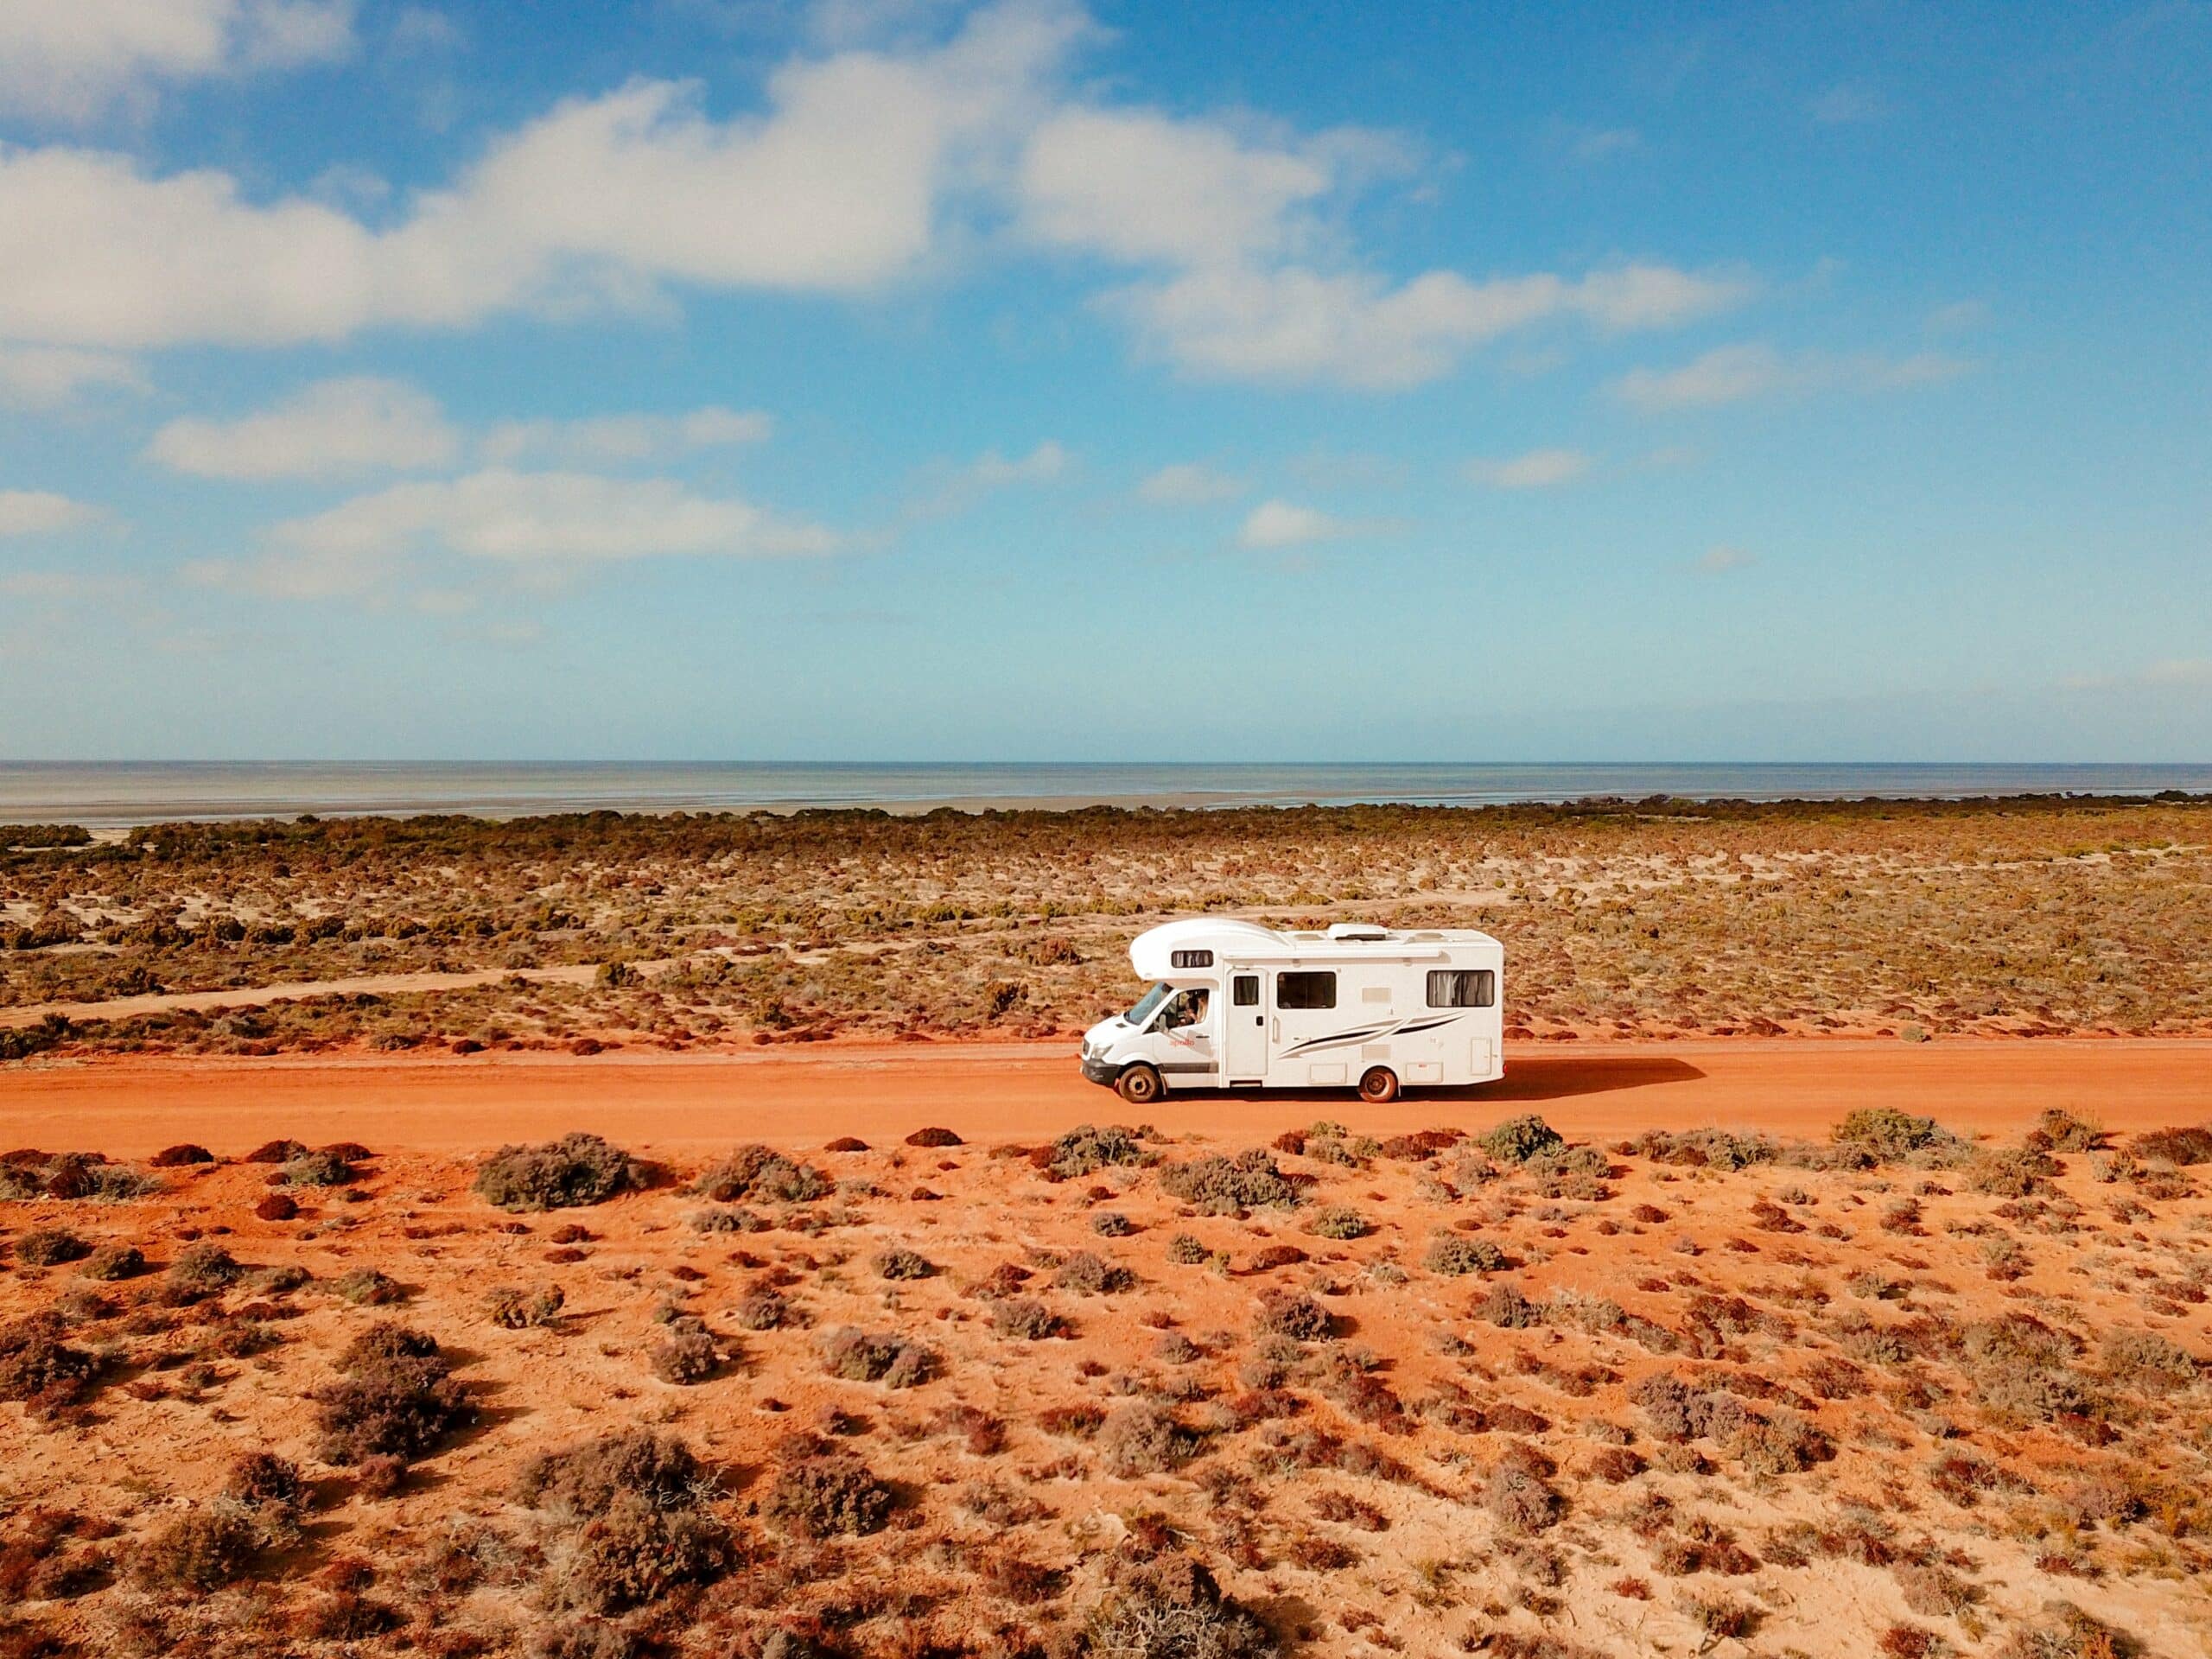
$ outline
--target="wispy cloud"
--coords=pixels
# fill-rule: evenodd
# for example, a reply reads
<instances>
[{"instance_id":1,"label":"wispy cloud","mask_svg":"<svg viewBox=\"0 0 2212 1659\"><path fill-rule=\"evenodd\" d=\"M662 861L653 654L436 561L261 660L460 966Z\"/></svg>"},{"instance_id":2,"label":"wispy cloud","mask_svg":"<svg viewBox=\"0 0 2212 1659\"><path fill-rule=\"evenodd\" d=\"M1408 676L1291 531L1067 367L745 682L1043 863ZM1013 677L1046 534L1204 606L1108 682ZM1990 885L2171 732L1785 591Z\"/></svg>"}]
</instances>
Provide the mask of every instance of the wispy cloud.
<instances>
[{"instance_id":1,"label":"wispy cloud","mask_svg":"<svg viewBox=\"0 0 2212 1659\"><path fill-rule=\"evenodd\" d=\"M334 479L439 467L455 459L461 441L436 400L403 381L375 377L354 377L317 382L263 411L228 421L182 417L158 429L146 452L150 458L176 472L224 480Z\"/></svg>"},{"instance_id":2,"label":"wispy cloud","mask_svg":"<svg viewBox=\"0 0 2212 1659\"><path fill-rule=\"evenodd\" d=\"M1139 498L1151 505L1168 506L1195 506L1216 504L1238 498L1249 487L1248 481L1199 463L1180 463L1166 466L1144 479L1136 488Z\"/></svg>"},{"instance_id":3,"label":"wispy cloud","mask_svg":"<svg viewBox=\"0 0 2212 1659\"><path fill-rule=\"evenodd\" d=\"M1708 576L1719 576L1745 569L1758 563L1758 555L1738 546L1717 543L1693 563L1692 569L1698 574Z\"/></svg>"},{"instance_id":4,"label":"wispy cloud","mask_svg":"<svg viewBox=\"0 0 2212 1659\"><path fill-rule=\"evenodd\" d=\"M1245 518L1238 532L1237 543L1249 550L1274 550L1381 533L1397 527L1394 521L1340 518L1306 505L1271 499L1255 506Z\"/></svg>"},{"instance_id":5,"label":"wispy cloud","mask_svg":"<svg viewBox=\"0 0 2212 1659\"><path fill-rule=\"evenodd\" d=\"M37 410L59 409L77 400L82 393L96 389L143 391L147 388L144 378L135 361L118 353L67 347L0 346L0 405Z\"/></svg>"},{"instance_id":6,"label":"wispy cloud","mask_svg":"<svg viewBox=\"0 0 2212 1659\"><path fill-rule=\"evenodd\" d=\"M1932 384L1955 378L1970 366L1961 359L1929 352L1897 358L1872 355L1840 357L1815 353L1786 353L1762 342L1719 347L1676 369L1637 368L1615 380L1611 390L1614 397L1643 413L1719 406L1755 398L1834 391L1873 392Z\"/></svg>"},{"instance_id":7,"label":"wispy cloud","mask_svg":"<svg viewBox=\"0 0 2212 1659\"><path fill-rule=\"evenodd\" d=\"M1829 126L1872 124L1886 118L1891 111L1888 102L1879 91L1862 84L1846 82L1825 89L1808 102L1808 114L1816 124Z\"/></svg>"},{"instance_id":8,"label":"wispy cloud","mask_svg":"<svg viewBox=\"0 0 2212 1659\"><path fill-rule=\"evenodd\" d=\"M142 103L161 86L344 58L353 48L352 0L9 0L0 7L0 110L41 119L74 123L92 120L119 104Z\"/></svg>"},{"instance_id":9,"label":"wispy cloud","mask_svg":"<svg viewBox=\"0 0 2212 1659\"><path fill-rule=\"evenodd\" d=\"M1014 486L1049 483L1064 476L1074 463L1071 452L1057 440L1045 440L1025 454L1010 457L994 448L962 465L942 462L925 470L918 492L908 505L910 515L935 518L964 510L988 494Z\"/></svg>"},{"instance_id":10,"label":"wispy cloud","mask_svg":"<svg viewBox=\"0 0 2212 1659\"><path fill-rule=\"evenodd\" d=\"M708 448L749 444L764 441L773 433L772 418L764 412L710 406L677 415L629 414L569 420L510 421L496 424L487 431L480 448L486 462L508 466L525 460L565 466L588 466L665 460Z\"/></svg>"},{"instance_id":11,"label":"wispy cloud","mask_svg":"<svg viewBox=\"0 0 2212 1659\"><path fill-rule=\"evenodd\" d=\"M105 518L104 510L54 493L22 490L0 490L0 537L10 537L54 533L83 528Z\"/></svg>"},{"instance_id":12,"label":"wispy cloud","mask_svg":"<svg viewBox=\"0 0 2212 1659\"><path fill-rule=\"evenodd\" d=\"M1526 490L1558 486L1581 478L1592 469L1592 458L1578 449L1554 448L1532 450L1508 459L1476 458L1465 462L1462 474L1471 481L1497 489Z\"/></svg>"}]
</instances>

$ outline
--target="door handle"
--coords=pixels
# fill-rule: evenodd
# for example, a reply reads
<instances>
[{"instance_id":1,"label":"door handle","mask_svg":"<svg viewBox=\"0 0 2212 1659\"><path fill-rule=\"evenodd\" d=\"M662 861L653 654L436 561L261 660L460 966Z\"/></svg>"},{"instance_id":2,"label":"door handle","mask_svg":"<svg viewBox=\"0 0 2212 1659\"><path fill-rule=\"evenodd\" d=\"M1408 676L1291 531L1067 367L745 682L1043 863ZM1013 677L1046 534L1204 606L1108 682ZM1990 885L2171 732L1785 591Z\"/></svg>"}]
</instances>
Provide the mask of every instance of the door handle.
<instances>
[{"instance_id":1,"label":"door handle","mask_svg":"<svg viewBox=\"0 0 2212 1659\"><path fill-rule=\"evenodd\" d=\"M1273 1023L1271 1030L1271 1039L1280 1042L1280 1020L1278 1017Z\"/></svg>"},{"instance_id":2,"label":"door handle","mask_svg":"<svg viewBox=\"0 0 2212 1659\"><path fill-rule=\"evenodd\" d=\"M1263 1025L1265 1023L1264 1017L1260 1015L1254 1016L1255 1027Z\"/></svg>"}]
</instances>

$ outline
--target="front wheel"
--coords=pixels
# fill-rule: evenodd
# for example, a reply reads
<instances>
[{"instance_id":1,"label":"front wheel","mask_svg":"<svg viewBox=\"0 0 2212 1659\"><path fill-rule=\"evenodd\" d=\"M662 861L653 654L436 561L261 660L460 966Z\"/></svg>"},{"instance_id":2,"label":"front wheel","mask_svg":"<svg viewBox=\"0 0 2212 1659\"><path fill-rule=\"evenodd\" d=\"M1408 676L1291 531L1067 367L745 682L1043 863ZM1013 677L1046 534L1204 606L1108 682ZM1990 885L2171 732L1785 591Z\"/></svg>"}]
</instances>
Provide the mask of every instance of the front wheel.
<instances>
[{"instance_id":1,"label":"front wheel","mask_svg":"<svg viewBox=\"0 0 2212 1659\"><path fill-rule=\"evenodd\" d=\"M1370 1069L1363 1075L1359 1085L1359 1095L1364 1102L1376 1104L1389 1103L1398 1097L1400 1087L1398 1078L1388 1067L1376 1066Z\"/></svg>"},{"instance_id":2,"label":"front wheel","mask_svg":"<svg viewBox=\"0 0 2212 1659\"><path fill-rule=\"evenodd\" d=\"M1159 1072L1151 1065L1141 1063L1128 1065L1122 1071L1115 1083L1116 1092L1126 1102L1135 1105L1149 1105L1158 1099L1162 1090L1162 1084Z\"/></svg>"}]
</instances>

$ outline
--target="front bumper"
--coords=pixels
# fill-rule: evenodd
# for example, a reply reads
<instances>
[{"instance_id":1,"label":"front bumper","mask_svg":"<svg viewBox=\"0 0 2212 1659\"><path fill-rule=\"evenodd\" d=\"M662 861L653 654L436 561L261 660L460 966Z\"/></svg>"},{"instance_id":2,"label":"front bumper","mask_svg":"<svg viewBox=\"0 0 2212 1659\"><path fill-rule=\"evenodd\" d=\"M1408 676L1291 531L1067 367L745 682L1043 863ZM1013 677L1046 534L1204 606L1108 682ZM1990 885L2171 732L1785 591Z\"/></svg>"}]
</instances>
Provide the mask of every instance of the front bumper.
<instances>
[{"instance_id":1,"label":"front bumper","mask_svg":"<svg viewBox=\"0 0 2212 1659\"><path fill-rule=\"evenodd\" d=\"M1113 1086L1118 1079L1119 1067L1086 1055L1082 1058L1080 1064L1083 1075L1088 1081L1104 1086Z\"/></svg>"}]
</instances>

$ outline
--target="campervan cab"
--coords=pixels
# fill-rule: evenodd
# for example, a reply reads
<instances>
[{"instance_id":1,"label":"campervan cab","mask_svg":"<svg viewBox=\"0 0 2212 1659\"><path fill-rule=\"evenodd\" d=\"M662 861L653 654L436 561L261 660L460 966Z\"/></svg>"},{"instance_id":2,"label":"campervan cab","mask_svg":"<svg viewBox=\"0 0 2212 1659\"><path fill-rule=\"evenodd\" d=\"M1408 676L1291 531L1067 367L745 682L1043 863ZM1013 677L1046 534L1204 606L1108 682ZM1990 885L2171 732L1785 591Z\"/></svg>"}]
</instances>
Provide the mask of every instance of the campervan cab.
<instances>
[{"instance_id":1,"label":"campervan cab","mask_svg":"<svg viewBox=\"0 0 2212 1659\"><path fill-rule=\"evenodd\" d=\"M1163 1090L1215 1087L1355 1087L1369 1103L1390 1102L1407 1085L1466 1085L1502 1077L1501 944L1473 930L1397 930L1347 922L1320 931L1281 931L1239 919L1198 918L1166 924L1139 935L1130 947L1133 966L1150 987L1131 1008L1089 1029L1080 1054L1084 1075L1138 1105L1155 1101Z\"/></svg>"}]
</instances>

